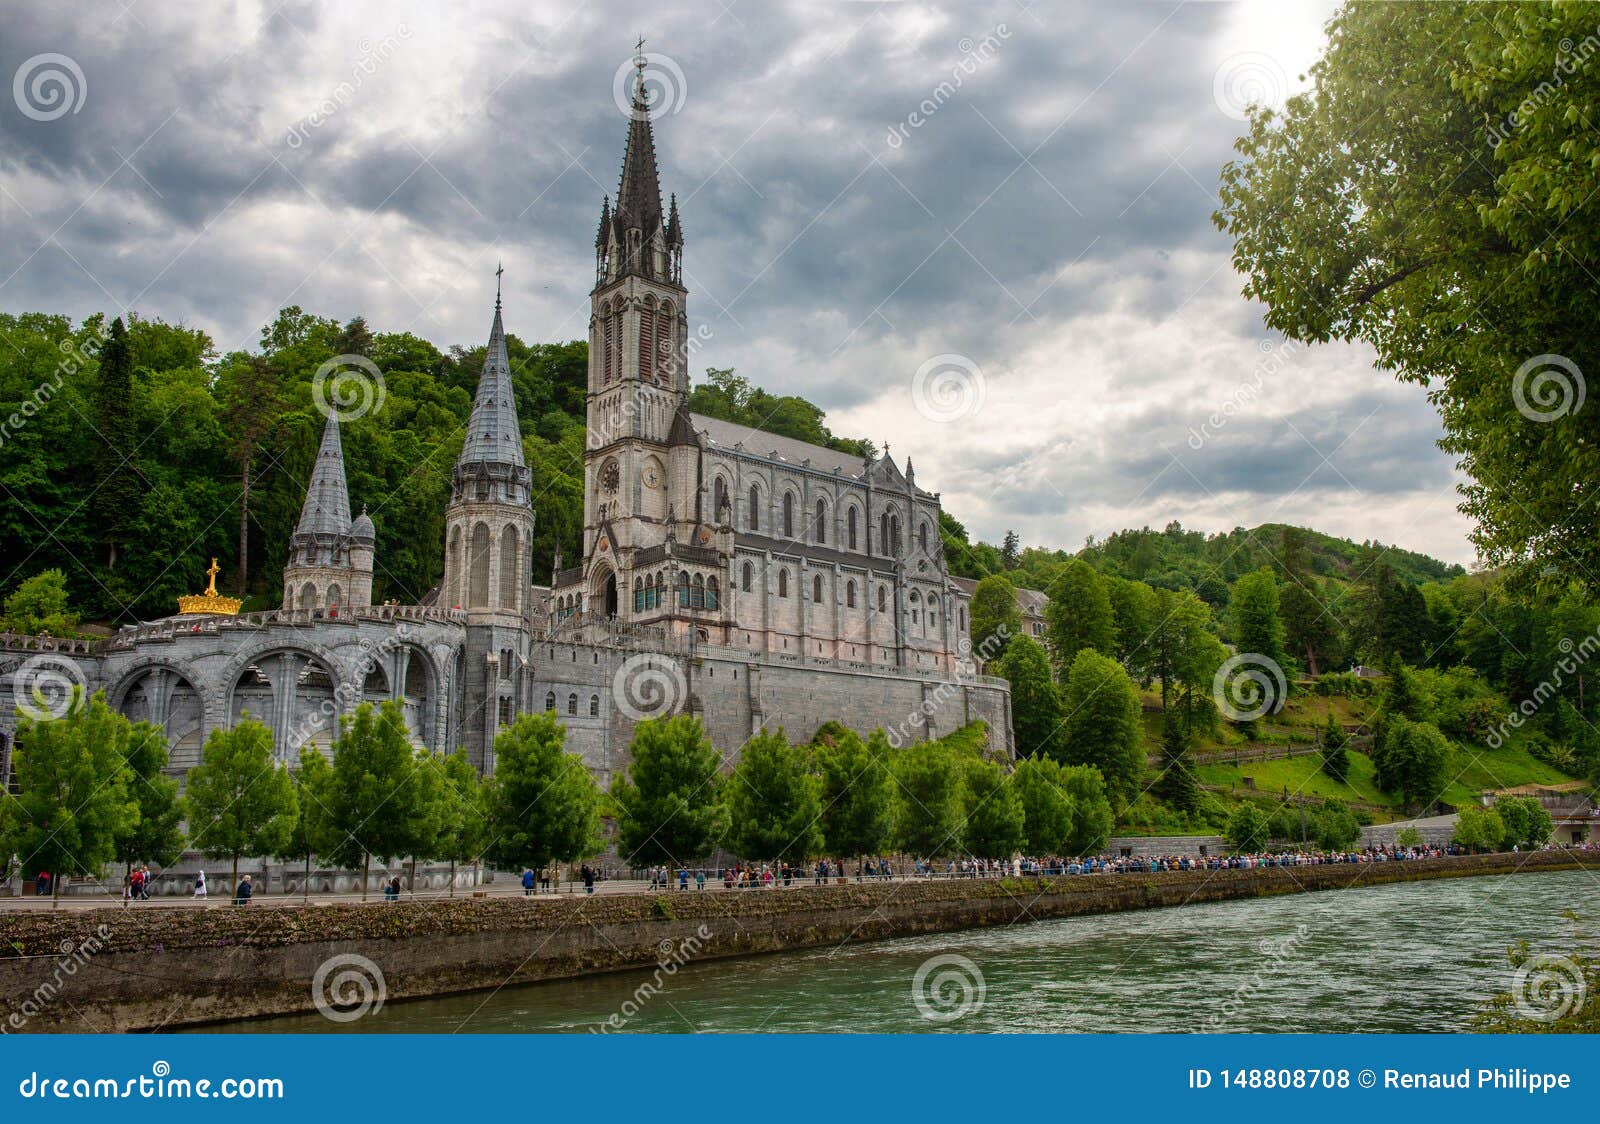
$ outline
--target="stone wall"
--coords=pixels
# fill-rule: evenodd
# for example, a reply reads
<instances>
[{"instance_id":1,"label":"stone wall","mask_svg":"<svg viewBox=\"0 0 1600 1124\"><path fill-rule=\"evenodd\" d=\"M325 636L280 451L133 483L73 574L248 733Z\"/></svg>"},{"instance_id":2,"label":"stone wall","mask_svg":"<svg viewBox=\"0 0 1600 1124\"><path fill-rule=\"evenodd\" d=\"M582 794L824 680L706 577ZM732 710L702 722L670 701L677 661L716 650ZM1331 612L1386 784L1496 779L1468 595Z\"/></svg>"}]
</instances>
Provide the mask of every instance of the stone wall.
<instances>
[{"instance_id":1,"label":"stone wall","mask_svg":"<svg viewBox=\"0 0 1600 1124\"><path fill-rule=\"evenodd\" d=\"M380 974L387 999L414 998L656 965L674 951L692 947L694 959L735 956L1081 915L1426 879L1573 869L1600 870L1600 853L1555 851L1390 863L1230 871L1072 877L1053 880L991 880L839 885L787 890L464 900L336 907L15 911L0 915L0 1031L138 1030L316 1009L310 981L336 957L365 957Z\"/></svg>"}]
</instances>

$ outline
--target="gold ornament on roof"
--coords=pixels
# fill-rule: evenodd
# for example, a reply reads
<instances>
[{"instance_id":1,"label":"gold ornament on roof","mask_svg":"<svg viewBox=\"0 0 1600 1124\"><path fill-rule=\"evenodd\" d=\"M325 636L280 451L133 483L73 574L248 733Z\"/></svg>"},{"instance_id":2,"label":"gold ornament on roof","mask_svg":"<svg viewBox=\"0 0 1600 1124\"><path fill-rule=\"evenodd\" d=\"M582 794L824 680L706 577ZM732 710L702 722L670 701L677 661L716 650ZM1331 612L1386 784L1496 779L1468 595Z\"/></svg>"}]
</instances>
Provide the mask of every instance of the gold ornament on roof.
<instances>
[{"instance_id":1,"label":"gold ornament on roof","mask_svg":"<svg viewBox=\"0 0 1600 1124\"><path fill-rule=\"evenodd\" d=\"M204 594L180 596L178 600L180 614L237 615L242 604L241 599L219 594L216 587L216 577L222 571L214 556L207 572L209 580Z\"/></svg>"}]
</instances>

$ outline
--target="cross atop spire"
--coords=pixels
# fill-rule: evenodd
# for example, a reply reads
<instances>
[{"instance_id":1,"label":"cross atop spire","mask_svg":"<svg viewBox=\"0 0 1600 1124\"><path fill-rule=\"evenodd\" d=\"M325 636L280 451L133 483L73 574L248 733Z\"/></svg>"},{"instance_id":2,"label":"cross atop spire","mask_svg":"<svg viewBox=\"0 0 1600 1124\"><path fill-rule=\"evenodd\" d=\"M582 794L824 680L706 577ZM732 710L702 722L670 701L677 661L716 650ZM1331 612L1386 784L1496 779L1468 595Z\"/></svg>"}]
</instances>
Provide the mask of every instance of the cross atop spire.
<instances>
[{"instance_id":1,"label":"cross atop spire","mask_svg":"<svg viewBox=\"0 0 1600 1124\"><path fill-rule=\"evenodd\" d=\"M501 309L501 279L504 272L502 263L497 262L497 269L495 273L497 280L496 305L497 314Z\"/></svg>"}]
</instances>

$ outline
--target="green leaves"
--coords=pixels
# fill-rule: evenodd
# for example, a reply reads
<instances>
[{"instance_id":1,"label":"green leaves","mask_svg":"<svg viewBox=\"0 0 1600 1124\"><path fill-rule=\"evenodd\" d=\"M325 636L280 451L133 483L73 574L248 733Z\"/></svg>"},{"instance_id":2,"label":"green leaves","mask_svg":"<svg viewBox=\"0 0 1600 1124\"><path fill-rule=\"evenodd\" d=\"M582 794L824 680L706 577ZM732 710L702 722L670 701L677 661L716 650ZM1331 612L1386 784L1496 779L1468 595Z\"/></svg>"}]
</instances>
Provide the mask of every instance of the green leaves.
<instances>
[{"instance_id":1,"label":"green leaves","mask_svg":"<svg viewBox=\"0 0 1600 1124\"><path fill-rule=\"evenodd\" d=\"M637 724L631 750L632 764L613 783L610 794L618 811L619 855L629 865L669 864L704 857L721 839L727 827L727 810L721 798L720 755L707 739L698 720L688 715L665 719L648 719Z\"/></svg>"},{"instance_id":2,"label":"green leaves","mask_svg":"<svg viewBox=\"0 0 1600 1124\"><path fill-rule=\"evenodd\" d=\"M764 731L751 738L741 749L740 760L726 786L730 823L726 844L737 854L754 859L802 861L818 853L821 847L819 779L809 774L806 748L789 745L781 729L775 732Z\"/></svg>"},{"instance_id":3,"label":"green leaves","mask_svg":"<svg viewBox=\"0 0 1600 1124\"><path fill-rule=\"evenodd\" d=\"M246 717L230 730L214 729L204 745L201 764L191 769L186 778L185 807L192 843L209 857L236 860L240 857L282 853L292 834L298 813L293 781L287 768L274 760L272 731L260 723Z\"/></svg>"},{"instance_id":4,"label":"green leaves","mask_svg":"<svg viewBox=\"0 0 1600 1124\"><path fill-rule=\"evenodd\" d=\"M1360 339L1376 349L1376 365L1427 387L1446 427L1442 445L1469 475L1460 508L1477 522L1474 540L1490 564L1513 566L1528 584L1588 583L1600 572L1600 510L1591 500L1600 483L1600 411L1574 408L1582 378L1567 381L1567 408L1537 421L1516 407L1514 386L1529 359L1556 354L1582 372L1600 371L1600 338L1592 331L1594 280L1600 269L1596 110L1600 76L1592 64L1595 19L1588 4L1348 4L1329 25L1329 48L1313 69L1314 89L1289 101L1284 114L1258 113L1222 174L1217 225L1234 238L1234 263L1246 277L1245 294L1265 302L1268 326L1299 340Z\"/></svg>"},{"instance_id":5,"label":"green leaves","mask_svg":"<svg viewBox=\"0 0 1600 1124\"><path fill-rule=\"evenodd\" d=\"M564 750L566 730L552 713L524 713L497 735L495 742L495 772L486 782L482 797L485 856L492 864L508 869L541 869L553 862L571 862L597 853L603 845L599 829L600 791L579 755ZM460 829L470 834L473 827L470 767L460 755L447 760L446 776L455 795L451 797ZM466 838L449 844L451 856L461 859L473 857Z\"/></svg>"}]
</instances>

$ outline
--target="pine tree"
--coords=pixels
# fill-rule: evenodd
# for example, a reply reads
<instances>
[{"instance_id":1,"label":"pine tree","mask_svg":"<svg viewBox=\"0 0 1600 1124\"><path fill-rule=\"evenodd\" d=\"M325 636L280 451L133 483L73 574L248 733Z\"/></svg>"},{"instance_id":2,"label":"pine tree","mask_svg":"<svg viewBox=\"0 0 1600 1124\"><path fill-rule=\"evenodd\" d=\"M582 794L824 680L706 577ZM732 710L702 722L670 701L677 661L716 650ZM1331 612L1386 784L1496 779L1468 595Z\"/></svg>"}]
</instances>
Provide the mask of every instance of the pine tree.
<instances>
[{"instance_id":1,"label":"pine tree","mask_svg":"<svg viewBox=\"0 0 1600 1124\"><path fill-rule=\"evenodd\" d=\"M1001 551L1002 564L1006 570L1013 570L1017 568L1020 557L1020 539L1016 532L1008 529L1004 535Z\"/></svg>"},{"instance_id":2,"label":"pine tree","mask_svg":"<svg viewBox=\"0 0 1600 1124\"><path fill-rule=\"evenodd\" d=\"M284 405L281 375L275 366L263 357L254 356L233 368L223 387L223 417L229 436L229 454L240 469L241 477L237 589L241 598L248 594L249 530L253 486L258 482L256 464L264 443L276 432Z\"/></svg>"},{"instance_id":3,"label":"pine tree","mask_svg":"<svg viewBox=\"0 0 1600 1124\"><path fill-rule=\"evenodd\" d=\"M1304 659L1307 670L1314 677L1321 673L1322 661L1331 645L1334 622L1333 615L1325 609L1320 597L1317 581L1310 568L1303 534L1298 528L1285 527L1281 535L1279 561L1283 574L1279 597L1279 611L1283 624L1286 644L1296 657Z\"/></svg>"},{"instance_id":4,"label":"pine tree","mask_svg":"<svg viewBox=\"0 0 1600 1124\"><path fill-rule=\"evenodd\" d=\"M1330 709L1322 734L1321 745L1321 770L1330 777L1342 783L1347 779L1349 766L1347 749L1348 739L1343 727Z\"/></svg>"},{"instance_id":5,"label":"pine tree","mask_svg":"<svg viewBox=\"0 0 1600 1124\"><path fill-rule=\"evenodd\" d=\"M109 569L116 566L135 514L140 510L144 488L133 459L137 443L133 434L132 357L123 320L115 318L100 352L95 402L94 430L98 441L94 492L92 502L97 532L106 548L106 564Z\"/></svg>"},{"instance_id":6,"label":"pine tree","mask_svg":"<svg viewBox=\"0 0 1600 1124\"><path fill-rule=\"evenodd\" d=\"M1175 809L1187 813L1195 812L1200 804L1200 794L1197 780L1191 767L1188 756L1189 740L1174 717L1170 713L1164 723L1162 750L1162 772L1156 786L1156 792Z\"/></svg>"}]
</instances>

